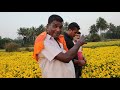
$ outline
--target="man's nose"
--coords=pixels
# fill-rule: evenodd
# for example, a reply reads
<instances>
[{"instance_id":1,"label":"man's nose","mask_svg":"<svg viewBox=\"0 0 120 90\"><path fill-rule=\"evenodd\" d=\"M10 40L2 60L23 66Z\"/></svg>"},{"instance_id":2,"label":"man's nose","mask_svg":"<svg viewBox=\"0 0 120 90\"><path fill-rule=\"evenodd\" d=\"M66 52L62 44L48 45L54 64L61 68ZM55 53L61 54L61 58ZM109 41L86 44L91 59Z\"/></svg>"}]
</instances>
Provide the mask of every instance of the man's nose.
<instances>
[{"instance_id":1,"label":"man's nose","mask_svg":"<svg viewBox=\"0 0 120 90\"><path fill-rule=\"evenodd\" d=\"M61 31L61 28L59 27L57 27L57 31Z\"/></svg>"}]
</instances>

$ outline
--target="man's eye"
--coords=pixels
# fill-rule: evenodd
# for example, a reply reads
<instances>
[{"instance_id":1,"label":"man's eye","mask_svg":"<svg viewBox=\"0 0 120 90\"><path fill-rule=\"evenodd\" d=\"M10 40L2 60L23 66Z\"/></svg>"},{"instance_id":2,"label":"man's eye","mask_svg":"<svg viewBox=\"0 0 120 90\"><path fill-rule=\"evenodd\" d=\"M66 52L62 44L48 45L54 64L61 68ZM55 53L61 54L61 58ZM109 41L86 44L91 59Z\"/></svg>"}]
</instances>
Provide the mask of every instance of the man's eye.
<instances>
[{"instance_id":1,"label":"man's eye","mask_svg":"<svg viewBox=\"0 0 120 90\"><path fill-rule=\"evenodd\" d=\"M61 29L64 27L62 26L58 27Z\"/></svg>"},{"instance_id":2,"label":"man's eye","mask_svg":"<svg viewBox=\"0 0 120 90\"><path fill-rule=\"evenodd\" d=\"M54 28L57 28L57 25L53 25Z\"/></svg>"}]
</instances>

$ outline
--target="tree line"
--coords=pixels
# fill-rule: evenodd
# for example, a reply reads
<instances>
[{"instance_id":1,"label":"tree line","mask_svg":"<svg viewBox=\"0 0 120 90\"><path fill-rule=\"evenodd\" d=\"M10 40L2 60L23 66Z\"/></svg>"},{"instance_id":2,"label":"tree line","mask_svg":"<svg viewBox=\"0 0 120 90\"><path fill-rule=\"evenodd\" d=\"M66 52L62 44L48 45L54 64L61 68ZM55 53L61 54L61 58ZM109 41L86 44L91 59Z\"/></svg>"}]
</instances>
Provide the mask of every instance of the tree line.
<instances>
[{"instance_id":1,"label":"tree line","mask_svg":"<svg viewBox=\"0 0 120 90\"><path fill-rule=\"evenodd\" d=\"M89 30L89 34L87 35L86 36L87 41L94 42L103 40L108 39L120 39L120 25L118 26L116 26L112 23L108 23L104 18L100 17L96 20L96 24L91 25L88 30ZM33 46L35 39L38 35L44 31L45 31L45 27L46 28L42 23L40 26L36 28L37 27L29 27L31 28L25 27L21 27L17 30L17 34L20 36L18 38L13 40L9 38L2 38L0 35L0 48L4 48L5 44L10 42L14 42L22 46L22 47ZM66 21L63 25L63 31L62 33L66 31L68 27L69 23L67 22Z\"/></svg>"},{"instance_id":2,"label":"tree line","mask_svg":"<svg viewBox=\"0 0 120 90\"><path fill-rule=\"evenodd\" d=\"M97 41L102 41L108 39L120 39L120 25L118 26L116 26L112 23L108 23L104 18L100 17L96 20L96 24L91 25L89 29L89 35L87 35L88 41L94 41L92 42Z\"/></svg>"},{"instance_id":3,"label":"tree line","mask_svg":"<svg viewBox=\"0 0 120 90\"><path fill-rule=\"evenodd\" d=\"M6 44L12 42L19 44L21 47L26 47L33 46L35 39L38 35L44 31L45 31L45 27L46 28L42 23L40 26L36 28L36 27L27 28L25 27L21 27L17 30L17 34L20 36L16 38L18 39L11 40L13 39L7 38L2 38L0 35L0 49L1 49L5 48ZM70 23L66 22L63 24L63 32L61 33L65 32L66 29L67 31L68 24Z\"/></svg>"}]
</instances>

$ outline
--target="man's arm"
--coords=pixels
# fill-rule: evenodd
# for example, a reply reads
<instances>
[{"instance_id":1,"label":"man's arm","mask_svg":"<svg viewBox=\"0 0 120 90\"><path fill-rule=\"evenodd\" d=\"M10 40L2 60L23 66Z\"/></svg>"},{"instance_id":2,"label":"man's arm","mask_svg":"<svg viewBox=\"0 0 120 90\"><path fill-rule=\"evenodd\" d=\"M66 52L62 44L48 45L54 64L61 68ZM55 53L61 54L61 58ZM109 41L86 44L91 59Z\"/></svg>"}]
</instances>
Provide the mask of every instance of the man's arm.
<instances>
[{"instance_id":1,"label":"man's arm","mask_svg":"<svg viewBox=\"0 0 120 90\"><path fill-rule=\"evenodd\" d=\"M82 46L84 44L86 44L84 36L82 36L81 39L79 39L77 43L68 51L66 53L62 53L62 52L58 54L55 58L56 59L63 62L68 63L75 57L81 45Z\"/></svg>"}]
</instances>

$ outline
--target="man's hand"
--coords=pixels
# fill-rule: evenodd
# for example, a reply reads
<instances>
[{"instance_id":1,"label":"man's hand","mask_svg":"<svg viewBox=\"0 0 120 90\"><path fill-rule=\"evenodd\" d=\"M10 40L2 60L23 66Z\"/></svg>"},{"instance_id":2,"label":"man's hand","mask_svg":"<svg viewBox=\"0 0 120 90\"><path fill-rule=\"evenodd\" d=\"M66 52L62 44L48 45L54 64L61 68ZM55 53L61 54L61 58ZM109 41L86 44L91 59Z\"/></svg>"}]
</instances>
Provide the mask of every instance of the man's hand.
<instances>
[{"instance_id":1,"label":"man's hand","mask_svg":"<svg viewBox=\"0 0 120 90\"><path fill-rule=\"evenodd\" d=\"M85 60L79 60L78 66L84 66L86 64Z\"/></svg>"},{"instance_id":2,"label":"man's hand","mask_svg":"<svg viewBox=\"0 0 120 90\"><path fill-rule=\"evenodd\" d=\"M83 44L87 44L85 40L85 38L83 34L80 39L77 41L80 42L80 46L85 45Z\"/></svg>"},{"instance_id":3,"label":"man's hand","mask_svg":"<svg viewBox=\"0 0 120 90\"><path fill-rule=\"evenodd\" d=\"M74 64L75 64L79 66L84 66L86 64L86 60L83 56L83 60L74 60Z\"/></svg>"},{"instance_id":4,"label":"man's hand","mask_svg":"<svg viewBox=\"0 0 120 90\"><path fill-rule=\"evenodd\" d=\"M79 60L78 66L79 65L80 66L84 66L86 64L86 60L83 56L83 60Z\"/></svg>"}]
</instances>

